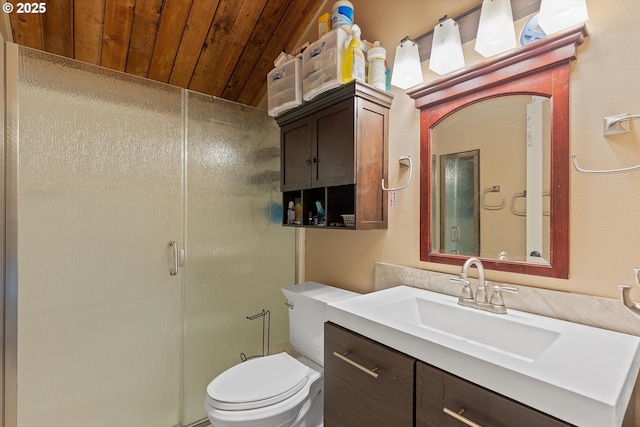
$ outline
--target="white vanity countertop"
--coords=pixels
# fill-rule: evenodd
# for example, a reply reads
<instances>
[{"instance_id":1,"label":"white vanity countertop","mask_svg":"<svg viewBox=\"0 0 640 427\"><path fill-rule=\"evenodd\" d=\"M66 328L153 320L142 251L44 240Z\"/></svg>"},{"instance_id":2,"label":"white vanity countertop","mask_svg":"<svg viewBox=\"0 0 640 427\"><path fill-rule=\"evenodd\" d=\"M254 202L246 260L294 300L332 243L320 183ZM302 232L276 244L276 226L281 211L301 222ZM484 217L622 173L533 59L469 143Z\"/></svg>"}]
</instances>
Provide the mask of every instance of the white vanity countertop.
<instances>
[{"instance_id":1,"label":"white vanity countertop","mask_svg":"<svg viewBox=\"0 0 640 427\"><path fill-rule=\"evenodd\" d=\"M405 286L388 289L327 304L328 320L446 371L570 423L583 427L620 427L640 368L640 337L623 334L510 309L506 315L494 314L458 305L455 297Z\"/></svg>"}]
</instances>

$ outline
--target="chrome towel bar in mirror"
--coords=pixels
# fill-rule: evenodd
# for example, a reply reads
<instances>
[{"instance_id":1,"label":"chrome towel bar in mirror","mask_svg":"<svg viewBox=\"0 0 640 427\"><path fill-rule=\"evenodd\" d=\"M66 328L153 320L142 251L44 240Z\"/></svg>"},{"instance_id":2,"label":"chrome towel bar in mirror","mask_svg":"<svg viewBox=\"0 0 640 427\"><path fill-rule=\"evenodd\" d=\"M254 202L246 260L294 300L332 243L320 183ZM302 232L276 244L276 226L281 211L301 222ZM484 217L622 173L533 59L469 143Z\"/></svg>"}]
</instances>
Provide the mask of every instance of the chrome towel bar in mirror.
<instances>
[{"instance_id":1,"label":"chrome towel bar in mirror","mask_svg":"<svg viewBox=\"0 0 640 427\"><path fill-rule=\"evenodd\" d=\"M500 191L500 187L501 186L497 185L484 189L482 193L481 205L483 209L490 210L499 210L503 208L506 204L506 202L504 198L503 197L501 203L495 205L491 205L487 204L485 198L487 193L492 192L499 193Z\"/></svg>"}]
</instances>

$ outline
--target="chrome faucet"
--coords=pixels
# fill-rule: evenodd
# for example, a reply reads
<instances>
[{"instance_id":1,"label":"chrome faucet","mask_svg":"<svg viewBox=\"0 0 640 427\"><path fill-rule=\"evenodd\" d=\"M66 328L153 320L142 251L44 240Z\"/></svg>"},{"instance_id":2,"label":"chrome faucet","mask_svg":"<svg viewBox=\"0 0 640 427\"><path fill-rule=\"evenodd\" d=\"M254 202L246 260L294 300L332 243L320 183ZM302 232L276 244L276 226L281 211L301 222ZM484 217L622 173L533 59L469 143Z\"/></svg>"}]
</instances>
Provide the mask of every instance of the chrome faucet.
<instances>
[{"instance_id":1,"label":"chrome faucet","mask_svg":"<svg viewBox=\"0 0 640 427\"><path fill-rule=\"evenodd\" d=\"M467 259L462 267L459 277L450 278L451 281L463 284L463 288L458 299L458 304L498 314L506 314L506 307L502 293L502 291L517 293L518 289L514 287L501 286L495 285L490 298L487 298L487 292L486 288L489 283L485 281L484 271L484 267L480 259L473 257ZM474 264L478 270L478 284L476 290L475 297L470 285L471 283L468 278L468 269Z\"/></svg>"},{"instance_id":2,"label":"chrome faucet","mask_svg":"<svg viewBox=\"0 0 640 427\"><path fill-rule=\"evenodd\" d=\"M462 283L464 286L461 294L460 299L467 301L475 301L485 303L487 302L484 273L484 267L481 261L478 258L472 257L465 261L460 274L458 278L452 278L451 281ZM478 270L478 284L475 296L470 286L470 282L468 278L468 270L474 264ZM463 306L462 302L460 302Z\"/></svg>"}]
</instances>

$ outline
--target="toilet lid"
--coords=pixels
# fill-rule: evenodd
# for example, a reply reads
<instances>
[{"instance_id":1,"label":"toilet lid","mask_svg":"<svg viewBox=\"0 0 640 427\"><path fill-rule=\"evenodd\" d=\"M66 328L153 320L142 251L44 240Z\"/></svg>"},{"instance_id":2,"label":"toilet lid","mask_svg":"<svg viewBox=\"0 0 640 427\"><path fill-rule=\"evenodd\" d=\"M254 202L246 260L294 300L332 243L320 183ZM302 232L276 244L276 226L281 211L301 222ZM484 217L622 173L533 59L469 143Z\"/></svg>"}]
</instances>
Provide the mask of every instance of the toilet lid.
<instances>
[{"instance_id":1,"label":"toilet lid","mask_svg":"<svg viewBox=\"0 0 640 427\"><path fill-rule=\"evenodd\" d=\"M240 410L253 409L272 405L287 399L302 389L309 380L310 369L286 353L279 354L252 359L234 366L218 376L208 385L207 390L212 406L225 410Z\"/></svg>"}]
</instances>

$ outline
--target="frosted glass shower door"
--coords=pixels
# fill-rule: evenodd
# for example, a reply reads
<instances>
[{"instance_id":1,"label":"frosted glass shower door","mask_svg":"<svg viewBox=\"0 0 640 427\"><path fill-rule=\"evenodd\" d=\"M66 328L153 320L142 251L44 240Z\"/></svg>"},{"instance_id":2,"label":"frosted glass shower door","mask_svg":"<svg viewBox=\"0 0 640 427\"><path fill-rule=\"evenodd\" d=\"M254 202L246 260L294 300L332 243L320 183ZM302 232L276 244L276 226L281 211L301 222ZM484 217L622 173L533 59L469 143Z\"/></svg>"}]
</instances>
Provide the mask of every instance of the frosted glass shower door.
<instances>
[{"instance_id":1,"label":"frosted glass shower door","mask_svg":"<svg viewBox=\"0 0 640 427\"><path fill-rule=\"evenodd\" d=\"M18 294L17 337L17 426L111 427L115 426L168 427L180 424L182 349L182 274L169 275L172 262L169 240L183 244L183 105L182 90L11 45L7 70L15 60L18 64L18 76L7 84L19 106L8 129L8 170L12 187L9 191L7 206L18 223L11 224L17 261L17 282L8 284Z\"/></svg>"},{"instance_id":2,"label":"frosted glass shower door","mask_svg":"<svg viewBox=\"0 0 640 427\"><path fill-rule=\"evenodd\" d=\"M293 229L281 226L282 210L279 188L279 129L275 121L261 110L187 91L186 198L187 261L185 271L184 417L183 426L206 417L203 407L208 383L225 369L241 362L240 353L250 357L262 352L262 321L245 318L265 310L270 310L270 343L272 352L282 351L289 342L288 314L281 288L295 284L295 233Z\"/></svg>"},{"instance_id":3,"label":"frosted glass shower door","mask_svg":"<svg viewBox=\"0 0 640 427\"><path fill-rule=\"evenodd\" d=\"M441 165L440 170L441 197L440 222L440 253L479 256L480 241L479 188L479 165L480 153L478 149L465 152L449 154L440 156Z\"/></svg>"}]
</instances>

